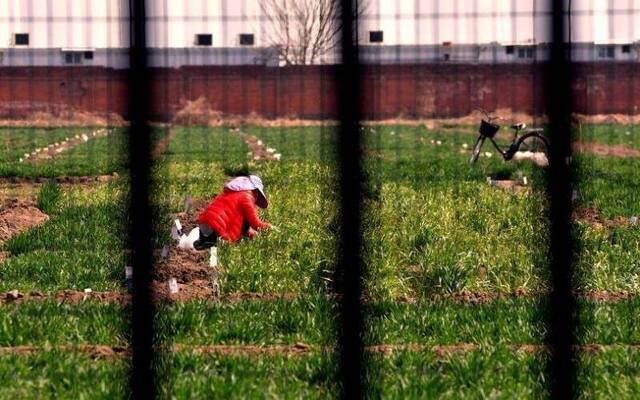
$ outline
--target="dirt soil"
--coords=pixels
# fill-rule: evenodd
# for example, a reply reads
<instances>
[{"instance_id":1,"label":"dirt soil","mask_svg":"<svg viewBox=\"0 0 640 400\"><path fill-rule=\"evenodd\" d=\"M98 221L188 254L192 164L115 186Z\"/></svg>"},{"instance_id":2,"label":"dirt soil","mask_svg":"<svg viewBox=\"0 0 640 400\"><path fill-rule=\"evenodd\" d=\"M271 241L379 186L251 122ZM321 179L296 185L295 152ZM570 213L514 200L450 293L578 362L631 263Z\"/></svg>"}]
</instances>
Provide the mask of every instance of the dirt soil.
<instances>
[{"instance_id":1,"label":"dirt soil","mask_svg":"<svg viewBox=\"0 0 640 400\"><path fill-rule=\"evenodd\" d=\"M111 175L85 176L69 176L47 177L0 177L0 184L5 185L13 185L13 187L20 185L35 185L44 184L50 182L54 182L63 185L67 184L72 185L99 183L105 183L116 179L119 175L115 172Z\"/></svg>"},{"instance_id":2,"label":"dirt soil","mask_svg":"<svg viewBox=\"0 0 640 400\"><path fill-rule=\"evenodd\" d=\"M264 346L250 345L173 345L172 352L189 352L197 354L210 354L233 355L274 355L278 354L295 355L301 355L320 350L324 348L329 349L328 347L324 347L317 345L313 345L302 343L298 343L291 345L268 345Z\"/></svg>"},{"instance_id":3,"label":"dirt soil","mask_svg":"<svg viewBox=\"0 0 640 400\"><path fill-rule=\"evenodd\" d=\"M606 156L622 158L640 158L640 150L621 145L608 145L596 143L575 143L573 146L573 150L578 153L585 153L600 156Z\"/></svg>"},{"instance_id":4,"label":"dirt soil","mask_svg":"<svg viewBox=\"0 0 640 400\"><path fill-rule=\"evenodd\" d=\"M573 122L591 124L622 124L627 125L634 124L640 124L640 114L633 115L613 114L601 114L591 115L577 114L573 114Z\"/></svg>"},{"instance_id":5,"label":"dirt soil","mask_svg":"<svg viewBox=\"0 0 640 400\"><path fill-rule=\"evenodd\" d=\"M629 225L629 221L625 218L621 216L614 219L606 219L601 216L598 209L591 207L576 209L573 214L573 219L587 224L594 229L598 230L601 229L612 229L616 227L624 227Z\"/></svg>"},{"instance_id":6,"label":"dirt soil","mask_svg":"<svg viewBox=\"0 0 640 400\"><path fill-rule=\"evenodd\" d=\"M70 149L83 144L87 142L89 139L99 137L105 137L110 134L110 130L105 128L67 138L61 142L52 144L47 147L42 148L32 152L24 159L24 162L28 162L35 164L42 161L49 160L56 157L62 153Z\"/></svg>"},{"instance_id":7,"label":"dirt soil","mask_svg":"<svg viewBox=\"0 0 640 400\"><path fill-rule=\"evenodd\" d=\"M298 299L298 293L268 293L240 292L227 294L218 298L212 295L209 281L194 280L189 284L178 284L180 290L177 295L169 295L167 282L154 281L153 285L156 293L155 299L160 302L170 302L179 301L184 302L194 300L206 300L223 303L236 303L244 301L274 301L281 300L292 301ZM76 304L91 300L106 303L118 303L122 305L127 305L131 304L132 299L130 294L123 291L91 292L87 293L83 291L66 290L49 294L34 290L28 293L22 293L16 290L3 293L0 297L0 304L17 304L36 301L55 301L59 303Z\"/></svg>"},{"instance_id":8,"label":"dirt soil","mask_svg":"<svg viewBox=\"0 0 640 400\"><path fill-rule=\"evenodd\" d=\"M236 115L224 114L218 110L214 110L203 96L195 100L183 100L181 109L176 112L173 122L182 125L229 126L237 126L249 125L265 127L337 126L339 121L327 119L323 120L301 119L294 115L284 118L267 118L253 112L247 115ZM410 118L400 115L395 118L390 118L383 120L377 120L363 121L363 125L369 126L386 125L426 126L430 129L455 125L477 125L484 115L477 110L467 115L453 118ZM543 117L537 117L521 112L515 112L511 109L503 108L492 112L504 118L503 124L520 122L533 123L543 123L547 120Z\"/></svg>"},{"instance_id":9,"label":"dirt soil","mask_svg":"<svg viewBox=\"0 0 640 400\"><path fill-rule=\"evenodd\" d=\"M89 126L104 127L125 126L127 123L118 113L94 113L76 110L67 105L61 104L53 105L46 103L29 102L29 103L7 102L0 105L0 127L85 127Z\"/></svg>"},{"instance_id":10,"label":"dirt soil","mask_svg":"<svg viewBox=\"0 0 640 400\"><path fill-rule=\"evenodd\" d=\"M36 207L34 200L16 199L7 199L2 204L0 210L0 243L5 242L15 235L28 229L46 222L50 218Z\"/></svg>"},{"instance_id":11,"label":"dirt soil","mask_svg":"<svg viewBox=\"0 0 640 400\"><path fill-rule=\"evenodd\" d=\"M127 347L123 346L91 345L92 344L79 344L75 345L37 346L26 346L0 347L0 355L24 355L35 354L41 352L47 352L55 350L60 351L82 353L92 358L102 358L118 356L125 356L127 357L131 355L131 349Z\"/></svg>"},{"instance_id":12,"label":"dirt soil","mask_svg":"<svg viewBox=\"0 0 640 400\"><path fill-rule=\"evenodd\" d=\"M335 351L334 347L312 344L297 343L288 345L267 345L263 346L251 345L190 345L176 344L167 349L160 346L156 348L156 352L186 352L201 355L216 354L230 356L269 356L278 355L299 356L319 351L330 352ZM87 344L65 344L61 345L0 347L0 355L27 355L53 351L60 351L82 353L92 358L130 357L132 353L131 347ZM483 346L473 343L459 343L443 345L429 345L409 343L407 344L381 344L368 346L363 349L370 353L377 353L387 356L399 351L417 352L432 351L437 358L457 353L466 353L481 350ZM578 352L593 353L617 349L640 349L640 345L612 344L602 344L593 343L589 344L574 345L573 349ZM506 347L513 351L519 351L529 353L549 352L549 347L543 344L507 344Z\"/></svg>"},{"instance_id":13,"label":"dirt soil","mask_svg":"<svg viewBox=\"0 0 640 400\"><path fill-rule=\"evenodd\" d=\"M130 304L131 300L131 296L124 292L93 292L85 293L84 291L66 290L49 294L34 290L28 293L22 293L17 290L13 290L3 294L0 298L0 304L18 304L33 301L54 301L61 303L77 304L89 300L95 300L106 303L119 303L125 305Z\"/></svg>"},{"instance_id":14,"label":"dirt soil","mask_svg":"<svg viewBox=\"0 0 640 400\"><path fill-rule=\"evenodd\" d=\"M246 133L240 133L240 135L243 140L248 146L252 154L253 160L261 160L274 161L278 160L278 159L273 152L269 152L260 139L252 135L244 134Z\"/></svg>"},{"instance_id":15,"label":"dirt soil","mask_svg":"<svg viewBox=\"0 0 640 400\"><path fill-rule=\"evenodd\" d=\"M155 160L159 159L164 153L167 149L172 140L176 137L176 131L174 128L170 128L169 134L158 141L158 142L152 152L152 159Z\"/></svg>"}]
</instances>

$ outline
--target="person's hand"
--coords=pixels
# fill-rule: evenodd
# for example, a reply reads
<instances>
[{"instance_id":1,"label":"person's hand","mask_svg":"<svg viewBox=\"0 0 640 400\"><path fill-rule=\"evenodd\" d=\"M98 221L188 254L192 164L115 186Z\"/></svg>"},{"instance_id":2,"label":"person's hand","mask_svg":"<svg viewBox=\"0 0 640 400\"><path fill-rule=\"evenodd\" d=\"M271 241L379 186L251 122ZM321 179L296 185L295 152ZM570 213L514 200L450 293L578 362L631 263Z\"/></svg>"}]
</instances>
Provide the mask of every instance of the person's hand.
<instances>
[{"instance_id":1,"label":"person's hand","mask_svg":"<svg viewBox=\"0 0 640 400\"><path fill-rule=\"evenodd\" d=\"M257 231L252 228L249 228L247 232L247 237L251 238L249 239L254 239L257 235L258 234Z\"/></svg>"}]
</instances>

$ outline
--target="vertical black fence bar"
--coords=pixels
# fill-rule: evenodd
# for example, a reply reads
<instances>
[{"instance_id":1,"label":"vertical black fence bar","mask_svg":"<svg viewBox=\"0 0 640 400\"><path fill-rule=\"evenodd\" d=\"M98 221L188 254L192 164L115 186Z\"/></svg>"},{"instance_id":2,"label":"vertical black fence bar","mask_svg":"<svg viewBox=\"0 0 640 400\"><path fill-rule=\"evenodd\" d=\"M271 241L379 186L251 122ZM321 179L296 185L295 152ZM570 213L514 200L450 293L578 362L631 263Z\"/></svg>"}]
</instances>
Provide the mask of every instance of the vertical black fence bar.
<instances>
[{"instance_id":1,"label":"vertical black fence bar","mask_svg":"<svg viewBox=\"0 0 640 400\"><path fill-rule=\"evenodd\" d=\"M362 244L361 232L362 188L363 177L361 161L360 100L360 80L361 74L358 56L358 46L356 41L358 0L340 0L341 17L341 64L337 66L337 88L340 126L338 132L338 172L341 197L340 223L340 250L338 256L337 272L338 289L340 294L338 343L340 354L340 377L343 399L356 399L364 397L363 318L361 300L363 263L361 254Z\"/></svg>"},{"instance_id":2,"label":"vertical black fence bar","mask_svg":"<svg viewBox=\"0 0 640 400\"><path fill-rule=\"evenodd\" d=\"M550 396L554 399L574 399L576 374L573 356L573 348L575 327L574 314L575 305L572 293L573 247L571 232L571 192L571 167L569 162L571 154L571 117L572 101L570 80L571 76L570 44L565 40L568 17L566 13L566 0L551 0L551 26L552 36L550 60L546 74L546 104L551 142L548 178L548 191L550 202L550 252L549 257L552 281L552 287L549 302L548 341L551 353L548 363L547 370L550 381Z\"/></svg>"},{"instance_id":3,"label":"vertical black fence bar","mask_svg":"<svg viewBox=\"0 0 640 400\"><path fill-rule=\"evenodd\" d=\"M145 0L129 0L130 24L130 32L129 99L129 117L130 121L129 138L130 194L129 220L130 240L133 249L132 258L134 270L133 277L134 289L132 307L132 339L133 355L130 388L134 399L146 399L155 398L155 384L152 366L153 354L153 307L151 302L150 282L152 263L152 216L150 203L151 161L151 149L149 120L151 99L147 65Z\"/></svg>"}]
</instances>

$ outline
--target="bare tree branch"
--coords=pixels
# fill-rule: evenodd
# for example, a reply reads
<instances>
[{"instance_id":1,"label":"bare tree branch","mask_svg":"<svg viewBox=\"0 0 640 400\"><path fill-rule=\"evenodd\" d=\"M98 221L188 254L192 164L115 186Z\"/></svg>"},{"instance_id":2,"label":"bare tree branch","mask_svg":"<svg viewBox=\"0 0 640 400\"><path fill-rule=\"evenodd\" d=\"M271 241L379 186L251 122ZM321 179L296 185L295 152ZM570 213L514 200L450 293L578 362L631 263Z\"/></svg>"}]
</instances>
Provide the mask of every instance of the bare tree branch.
<instances>
[{"instance_id":1,"label":"bare tree branch","mask_svg":"<svg viewBox=\"0 0 640 400\"><path fill-rule=\"evenodd\" d=\"M288 65L313 64L318 62L321 57L335 50L338 45L341 28L339 2L335 0L259 0L259 5L265 21L268 25L264 30L264 41L267 46L276 50L281 63ZM353 11L358 17L362 15L368 0L358 2L358 9Z\"/></svg>"}]
</instances>

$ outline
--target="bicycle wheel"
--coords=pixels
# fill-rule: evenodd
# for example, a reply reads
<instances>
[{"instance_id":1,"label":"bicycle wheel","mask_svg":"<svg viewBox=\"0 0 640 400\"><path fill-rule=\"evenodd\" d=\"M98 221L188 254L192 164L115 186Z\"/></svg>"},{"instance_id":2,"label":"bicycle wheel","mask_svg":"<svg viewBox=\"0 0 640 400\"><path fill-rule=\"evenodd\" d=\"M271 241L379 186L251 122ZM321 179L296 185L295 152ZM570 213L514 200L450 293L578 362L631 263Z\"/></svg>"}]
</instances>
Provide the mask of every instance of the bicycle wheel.
<instances>
[{"instance_id":1,"label":"bicycle wheel","mask_svg":"<svg viewBox=\"0 0 640 400\"><path fill-rule=\"evenodd\" d=\"M472 151L470 159L470 164L472 164L476 162L479 156L482 147L486 138L485 136L480 135L477 140L472 150Z\"/></svg>"},{"instance_id":2,"label":"bicycle wheel","mask_svg":"<svg viewBox=\"0 0 640 400\"><path fill-rule=\"evenodd\" d=\"M517 143L518 152L514 155L513 159L516 160L528 159L538 166L543 167L548 166L549 162L548 157L549 143L546 137L543 136L536 133L529 133L520 138Z\"/></svg>"},{"instance_id":3,"label":"bicycle wheel","mask_svg":"<svg viewBox=\"0 0 640 400\"><path fill-rule=\"evenodd\" d=\"M524 152L529 151L535 153L539 152L548 153L548 143L546 138L534 133L530 133L522 136L518 141L519 145L519 150Z\"/></svg>"}]
</instances>

